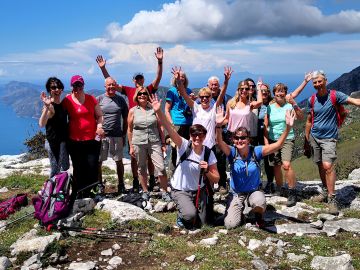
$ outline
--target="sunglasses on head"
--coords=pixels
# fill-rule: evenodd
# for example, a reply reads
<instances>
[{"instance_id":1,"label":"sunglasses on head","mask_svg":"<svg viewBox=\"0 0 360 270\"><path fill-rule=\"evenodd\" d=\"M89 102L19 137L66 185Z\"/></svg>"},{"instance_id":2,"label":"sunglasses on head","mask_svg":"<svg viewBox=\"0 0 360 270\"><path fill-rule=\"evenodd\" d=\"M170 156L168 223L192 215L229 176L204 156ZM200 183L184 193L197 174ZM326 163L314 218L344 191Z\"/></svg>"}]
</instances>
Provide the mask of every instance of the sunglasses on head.
<instances>
[{"instance_id":1,"label":"sunglasses on head","mask_svg":"<svg viewBox=\"0 0 360 270\"><path fill-rule=\"evenodd\" d=\"M200 99L206 99L204 98L209 99L210 97L210 95L205 95L203 96L199 96Z\"/></svg>"},{"instance_id":2,"label":"sunglasses on head","mask_svg":"<svg viewBox=\"0 0 360 270\"><path fill-rule=\"evenodd\" d=\"M83 84L79 82L74 83L72 86L75 87L83 87Z\"/></svg>"},{"instance_id":3,"label":"sunglasses on head","mask_svg":"<svg viewBox=\"0 0 360 270\"><path fill-rule=\"evenodd\" d=\"M245 136L238 136L234 135L233 138L235 140L245 140L249 137Z\"/></svg>"},{"instance_id":4,"label":"sunglasses on head","mask_svg":"<svg viewBox=\"0 0 360 270\"><path fill-rule=\"evenodd\" d=\"M50 89L53 90L60 89L58 90L62 90L64 89L58 86L51 86Z\"/></svg>"},{"instance_id":5,"label":"sunglasses on head","mask_svg":"<svg viewBox=\"0 0 360 270\"><path fill-rule=\"evenodd\" d=\"M137 96L142 96L140 95L148 96L148 93L146 92L138 92Z\"/></svg>"}]
</instances>

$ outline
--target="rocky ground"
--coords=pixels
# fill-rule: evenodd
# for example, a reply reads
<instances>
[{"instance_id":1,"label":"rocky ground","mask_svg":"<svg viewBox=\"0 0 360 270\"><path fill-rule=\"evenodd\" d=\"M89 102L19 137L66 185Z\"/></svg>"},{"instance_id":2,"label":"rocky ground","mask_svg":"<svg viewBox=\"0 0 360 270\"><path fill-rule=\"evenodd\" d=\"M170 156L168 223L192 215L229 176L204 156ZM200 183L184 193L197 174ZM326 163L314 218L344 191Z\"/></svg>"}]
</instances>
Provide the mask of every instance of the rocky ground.
<instances>
[{"instance_id":1,"label":"rocky ground","mask_svg":"<svg viewBox=\"0 0 360 270\"><path fill-rule=\"evenodd\" d=\"M251 214L245 209L247 219L244 225L234 230L227 230L222 227L205 227L201 230L187 231L174 226L176 217L175 206L172 202L168 203L162 202L158 193L154 192L150 201L145 210L120 201L118 197L108 196L99 202L89 199L77 200L70 216L57 224L61 227L71 227L73 231L65 230L46 232L33 221L27 230L13 241L0 257L0 269L12 268L17 269L360 269L360 245L359 241L360 231L360 170L355 170L349 175L349 179L337 182L337 197L342 207L340 214L336 216L327 213L326 204L312 203L309 198L320 191L319 181L300 182L297 187L301 200L293 207L285 207L286 198L275 196L266 197L268 206L265 218L268 225L265 229L261 230L254 225ZM39 166L22 164L23 168L16 168L16 160L0 169L1 174L7 175L3 168L7 170L39 171ZM215 203L214 210L219 216L224 213L226 196L216 193L214 197ZM12 226L4 227L3 221L0 225L0 239L6 239L13 230L26 224L21 222ZM11 192L4 186L0 191L4 195ZM37 161L45 166L41 171L46 174L46 161ZM96 228L84 230L84 227Z\"/></svg>"}]
</instances>

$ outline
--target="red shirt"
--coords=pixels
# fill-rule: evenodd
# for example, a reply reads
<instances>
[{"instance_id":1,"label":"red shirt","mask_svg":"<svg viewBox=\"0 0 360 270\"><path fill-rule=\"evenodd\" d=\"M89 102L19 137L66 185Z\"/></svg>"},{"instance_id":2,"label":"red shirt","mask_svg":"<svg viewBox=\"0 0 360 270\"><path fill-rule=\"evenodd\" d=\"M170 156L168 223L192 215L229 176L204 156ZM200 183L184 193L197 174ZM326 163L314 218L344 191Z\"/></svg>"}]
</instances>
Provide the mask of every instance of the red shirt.
<instances>
[{"instance_id":1,"label":"red shirt","mask_svg":"<svg viewBox=\"0 0 360 270\"><path fill-rule=\"evenodd\" d=\"M96 98L91 95L85 94L85 103L80 105L75 103L70 93L64 99L62 102L64 109L68 112L69 118L69 136L71 140L79 141L94 140L96 131L96 124L95 107L97 104Z\"/></svg>"},{"instance_id":2,"label":"red shirt","mask_svg":"<svg viewBox=\"0 0 360 270\"><path fill-rule=\"evenodd\" d=\"M130 109L135 106L137 106L137 103L133 101L134 96L136 91L136 87L122 86L122 90L124 94L128 97L129 105L129 109ZM152 84L151 84L146 87L150 94L155 93L156 89L155 90Z\"/></svg>"}]
</instances>

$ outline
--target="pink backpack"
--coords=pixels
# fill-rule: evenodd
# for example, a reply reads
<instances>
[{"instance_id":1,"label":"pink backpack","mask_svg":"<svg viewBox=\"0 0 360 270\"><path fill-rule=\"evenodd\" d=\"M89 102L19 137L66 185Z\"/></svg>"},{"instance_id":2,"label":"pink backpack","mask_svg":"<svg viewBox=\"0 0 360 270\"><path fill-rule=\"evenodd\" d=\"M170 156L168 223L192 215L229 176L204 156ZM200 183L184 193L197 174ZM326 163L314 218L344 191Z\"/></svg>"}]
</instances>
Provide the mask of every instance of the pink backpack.
<instances>
[{"instance_id":1,"label":"pink backpack","mask_svg":"<svg viewBox=\"0 0 360 270\"><path fill-rule=\"evenodd\" d=\"M45 181L43 188L39 191L39 195L33 198L32 200L35 210L34 217L39 220L42 225L46 226L54 223L58 220L62 218L66 217L71 209L71 195L72 177L70 173L66 172L60 172L60 173Z\"/></svg>"}]
</instances>

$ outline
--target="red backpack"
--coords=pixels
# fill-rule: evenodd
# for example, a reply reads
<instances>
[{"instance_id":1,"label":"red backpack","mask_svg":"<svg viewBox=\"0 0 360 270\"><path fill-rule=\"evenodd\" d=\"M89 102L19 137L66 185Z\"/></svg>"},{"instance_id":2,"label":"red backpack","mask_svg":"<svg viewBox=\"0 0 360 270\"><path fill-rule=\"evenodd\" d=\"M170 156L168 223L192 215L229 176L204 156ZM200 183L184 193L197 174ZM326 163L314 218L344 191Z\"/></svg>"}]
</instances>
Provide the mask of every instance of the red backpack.
<instances>
[{"instance_id":1,"label":"red backpack","mask_svg":"<svg viewBox=\"0 0 360 270\"><path fill-rule=\"evenodd\" d=\"M346 110L344 106L340 104L337 104L336 99L336 91L334 90L330 90L330 99L332 103L336 110L337 120L337 126L340 127L341 127L345 120L349 112L350 111ZM310 101L311 110L312 124L313 126L314 120L314 106L316 95L316 93L312 95Z\"/></svg>"}]
</instances>

